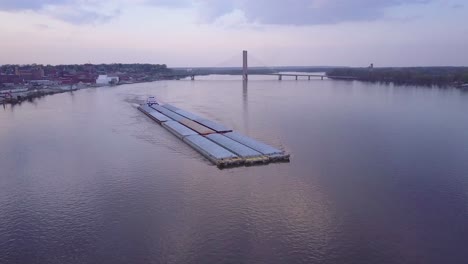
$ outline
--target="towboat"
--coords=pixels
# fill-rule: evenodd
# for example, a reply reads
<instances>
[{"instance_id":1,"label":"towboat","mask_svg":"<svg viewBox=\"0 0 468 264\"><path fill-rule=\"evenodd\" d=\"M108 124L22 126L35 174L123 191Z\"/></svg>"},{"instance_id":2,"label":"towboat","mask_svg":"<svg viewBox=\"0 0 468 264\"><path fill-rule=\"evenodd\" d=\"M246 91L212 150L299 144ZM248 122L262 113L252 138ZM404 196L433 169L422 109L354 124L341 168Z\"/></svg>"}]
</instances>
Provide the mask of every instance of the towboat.
<instances>
[{"instance_id":1,"label":"towboat","mask_svg":"<svg viewBox=\"0 0 468 264\"><path fill-rule=\"evenodd\" d=\"M149 106L156 105L158 105L158 103L155 97L153 96L151 96L147 98L147 102L145 103Z\"/></svg>"}]
</instances>

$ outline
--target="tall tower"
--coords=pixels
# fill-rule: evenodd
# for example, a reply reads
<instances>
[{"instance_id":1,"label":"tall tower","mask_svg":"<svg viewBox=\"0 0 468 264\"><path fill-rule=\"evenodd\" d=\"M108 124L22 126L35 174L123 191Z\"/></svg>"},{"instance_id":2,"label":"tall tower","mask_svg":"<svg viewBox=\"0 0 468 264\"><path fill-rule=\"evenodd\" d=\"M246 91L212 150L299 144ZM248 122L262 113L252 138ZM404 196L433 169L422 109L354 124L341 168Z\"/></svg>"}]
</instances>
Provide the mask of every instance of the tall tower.
<instances>
[{"instance_id":1,"label":"tall tower","mask_svg":"<svg viewBox=\"0 0 468 264\"><path fill-rule=\"evenodd\" d=\"M248 53L245 49L243 52L243 80L246 81L248 80Z\"/></svg>"}]
</instances>

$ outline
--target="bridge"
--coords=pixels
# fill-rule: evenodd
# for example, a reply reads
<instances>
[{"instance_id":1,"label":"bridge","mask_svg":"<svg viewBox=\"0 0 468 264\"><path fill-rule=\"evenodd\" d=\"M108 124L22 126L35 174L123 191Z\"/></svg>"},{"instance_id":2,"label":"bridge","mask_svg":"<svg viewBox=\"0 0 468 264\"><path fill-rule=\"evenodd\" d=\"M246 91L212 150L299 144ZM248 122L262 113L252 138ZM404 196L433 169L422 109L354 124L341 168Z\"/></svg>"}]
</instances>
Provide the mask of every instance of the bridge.
<instances>
[{"instance_id":1,"label":"bridge","mask_svg":"<svg viewBox=\"0 0 468 264\"><path fill-rule=\"evenodd\" d=\"M307 77L309 81L312 77L319 78L324 81L324 78L339 79L345 79L352 80L356 79L355 77L347 76L331 76L324 74L317 74L297 73L251 73L247 75L263 75L278 76L278 80L282 80L283 76L295 77L295 80L298 80L300 76L301 77Z\"/></svg>"},{"instance_id":2,"label":"bridge","mask_svg":"<svg viewBox=\"0 0 468 264\"><path fill-rule=\"evenodd\" d=\"M249 69L248 64L248 52L243 50L243 65L241 69L237 68L230 68L223 70L213 70L213 68L195 70L180 72L176 72L168 74L163 75L160 77L166 78L177 79L186 78L190 77L194 81L196 76L201 76L213 74L238 75L242 75L244 81L248 81L250 75L259 76L277 76L279 81L283 80L283 77L295 77L295 80L299 80L300 77L310 80L313 78L320 78L322 81L326 78L346 80L354 80L357 78L350 76L331 76L324 74L310 73L282 73L278 71L274 72L267 71L266 73L264 69Z\"/></svg>"}]
</instances>

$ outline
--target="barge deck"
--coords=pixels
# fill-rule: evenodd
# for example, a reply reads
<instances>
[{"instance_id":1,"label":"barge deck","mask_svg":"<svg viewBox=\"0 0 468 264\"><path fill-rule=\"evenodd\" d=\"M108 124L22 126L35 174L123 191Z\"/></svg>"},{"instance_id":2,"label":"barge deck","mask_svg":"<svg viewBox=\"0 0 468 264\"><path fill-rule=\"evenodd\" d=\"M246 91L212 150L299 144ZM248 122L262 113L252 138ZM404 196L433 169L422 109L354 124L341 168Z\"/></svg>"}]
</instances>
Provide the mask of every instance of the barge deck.
<instances>
[{"instance_id":1,"label":"barge deck","mask_svg":"<svg viewBox=\"0 0 468 264\"><path fill-rule=\"evenodd\" d=\"M191 113L169 104L160 105L156 104L151 105L143 104L138 107L138 109L180 139L197 151L214 164L220 168L228 167L247 166L277 162L289 162L290 155L281 150L268 145L234 131L228 128L223 125Z\"/></svg>"}]
</instances>

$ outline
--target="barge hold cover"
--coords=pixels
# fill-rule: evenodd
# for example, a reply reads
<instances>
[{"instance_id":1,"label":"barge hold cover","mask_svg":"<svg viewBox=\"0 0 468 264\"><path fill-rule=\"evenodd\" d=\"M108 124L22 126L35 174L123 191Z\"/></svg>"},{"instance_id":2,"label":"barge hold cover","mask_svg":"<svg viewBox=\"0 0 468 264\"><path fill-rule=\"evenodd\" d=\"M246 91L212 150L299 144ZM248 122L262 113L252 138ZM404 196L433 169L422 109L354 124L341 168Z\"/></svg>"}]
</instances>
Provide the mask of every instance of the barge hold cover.
<instances>
[{"instance_id":1,"label":"barge hold cover","mask_svg":"<svg viewBox=\"0 0 468 264\"><path fill-rule=\"evenodd\" d=\"M207 138L244 159L246 165L256 164L263 163L268 163L270 159L266 156L244 145L225 136L221 134L213 134L205 136Z\"/></svg>"},{"instance_id":2,"label":"barge hold cover","mask_svg":"<svg viewBox=\"0 0 468 264\"><path fill-rule=\"evenodd\" d=\"M138 108L144 112L147 113L155 112L156 110L152 108L145 104L144 105L140 105Z\"/></svg>"},{"instance_id":3,"label":"barge hold cover","mask_svg":"<svg viewBox=\"0 0 468 264\"><path fill-rule=\"evenodd\" d=\"M185 137L193 135L198 135L198 133L179 123L180 122L172 121L168 121L164 123L163 122L162 126L169 130L172 133L181 139L182 139Z\"/></svg>"},{"instance_id":4,"label":"barge hold cover","mask_svg":"<svg viewBox=\"0 0 468 264\"><path fill-rule=\"evenodd\" d=\"M238 157L238 156L222 147L200 135L192 135L184 138L184 141L207 158L218 166L226 166L239 165L243 163L243 160Z\"/></svg>"},{"instance_id":5,"label":"barge hold cover","mask_svg":"<svg viewBox=\"0 0 468 264\"><path fill-rule=\"evenodd\" d=\"M204 118L200 118L195 120L196 122L201 124L219 133L233 132L232 131L232 129L230 129L222 125L210 120Z\"/></svg>"},{"instance_id":6,"label":"barge hold cover","mask_svg":"<svg viewBox=\"0 0 468 264\"><path fill-rule=\"evenodd\" d=\"M170 104L165 104L161 106L163 107L174 112L179 111L177 110L181 110L180 109Z\"/></svg>"},{"instance_id":7,"label":"barge hold cover","mask_svg":"<svg viewBox=\"0 0 468 264\"><path fill-rule=\"evenodd\" d=\"M168 121L172 121L172 119L156 111L152 112L147 114L158 123L160 123L160 124Z\"/></svg>"},{"instance_id":8,"label":"barge hold cover","mask_svg":"<svg viewBox=\"0 0 468 264\"><path fill-rule=\"evenodd\" d=\"M263 154L268 155L284 154L284 152L265 144L235 132L230 132L223 135L231 139L249 147Z\"/></svg>"},{"instance_id":9,"label":"barge hold cover","mask_svg":"<svg viewBox=\"0 0 468 264\"><path fill-rule=\"evenodd\" d=\"M219 134L211 134L213 135L208 135L205 137L216 143L236 154L240 156L241 157L247 157L262 156L262 154L238 142L226 137L226 136Z\"/></svg>"},{"instance_id":10,"label":"barge hold cover","mask_svg":"<svg viewBox=\"0 0 468 264\"><path fill-rule=\"evenodd\" d=\"M216 133L216 132L200 124L188 119L185 119L178 122L197 132L201 135L206 135Z\"/></svg>"},{"instance_id":11,"label":"barge hold cover","mask_svg":"<svg viewBox=\"0 0 468 264\"><path fill-rule=\"evenodd\" d=\"M194 121L198 120L196 119L200 119L203 118L192 113L188 112L184 110L178 110L174 112L176 112L176 113L185 117Z\"/></svg>"},{"instance_id":12,"label":"barge hold cover","mask_svg":"<svg viewBox=\"0 0 468 264\"><path fill-rule=\"evenodd\" d=\"M179 114L159 105L142 105L137 108L154 120L159 123L170 132L185 142L219 167L227 167L258 164L261 163L289 161L290 155L283 151L238 133L234 132L224 126L210 120L199 117L197 115L181 110L177 110ZM192 117L197 120L191 120ZM178 109L175 107L171 109Z\"/></svg>"},{"instance_id":13,"label":"barge hold cover","mask_svg":"<svg viewBox=\"0 0 468 264\"><path fill-rule=\"evenodd\" d=\"M182 116L177 114L174 112L158 105L152 105L151 108L152 108L171 118L177 121L181 121L182 120L186 118Z\"/></svg>"}]
</instances>

